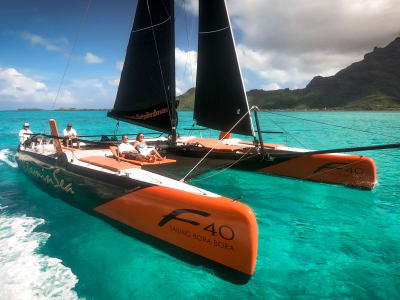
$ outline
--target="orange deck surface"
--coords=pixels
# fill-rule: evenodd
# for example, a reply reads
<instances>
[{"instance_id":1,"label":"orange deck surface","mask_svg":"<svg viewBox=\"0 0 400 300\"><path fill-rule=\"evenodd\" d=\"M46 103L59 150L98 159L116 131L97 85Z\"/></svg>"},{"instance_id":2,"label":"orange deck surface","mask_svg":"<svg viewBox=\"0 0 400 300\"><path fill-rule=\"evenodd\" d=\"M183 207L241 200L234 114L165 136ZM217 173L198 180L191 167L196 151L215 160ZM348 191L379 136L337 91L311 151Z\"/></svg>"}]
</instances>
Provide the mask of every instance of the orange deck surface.
<instances>
[{"instance_id":1,"label":"orange deck surface","mask_svg":"<svg viewBox=\"0 0 400 300\"><path fill-rule=\"evenodd\" d=\"M270 148L274 149L278 147L282 146L284 145L278 144L272 144L264 143L264 147ZM254 142L246 141L241 141L240 144L249 145L254 145Z\"/></svg>"},{"instance_id":2,"label":"orange deck surface","mask_svg":"<svg viewBox=\"0 0 400 300\"><path fill-rule=\"evenodd\" d=\"M214 139L196 138L188 141L187 144L198 144L205 148L213 148L215 145L215 150L235 151L247 149L250 147L246 145L241 146L229 145L224 144L222 141Z\"/></svg>"},{"instance_id":3,"label":"orange deck surface","mask_svg":"<svg viewBox=\"0 0 400 300\"><path fill-rule=\"evenodd\" d=\"M90 156L88 157L80 158L79 160L101 167L108 169L112 171L118 171L126 169L136 168L140 168L141 167L127 162L121 161L119 162L115 159L102 156Z\"/></svg>"}]
</instances>

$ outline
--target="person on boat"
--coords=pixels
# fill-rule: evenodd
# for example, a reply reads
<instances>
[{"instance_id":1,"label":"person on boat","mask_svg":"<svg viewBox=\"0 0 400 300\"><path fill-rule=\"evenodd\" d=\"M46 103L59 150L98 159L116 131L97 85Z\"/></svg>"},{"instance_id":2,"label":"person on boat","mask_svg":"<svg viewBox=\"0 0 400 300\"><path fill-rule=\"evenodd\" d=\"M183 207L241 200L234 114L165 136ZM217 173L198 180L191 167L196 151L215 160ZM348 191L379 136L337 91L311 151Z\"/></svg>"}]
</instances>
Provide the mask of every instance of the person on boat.
<instances>
[{"instance_id":1,"label":"person on boat","mask_svg":"<svg viewBox=\"0 0 400 300\"><path fill-rule=\"evenodd\" d=\"M80 149L80 144L76 130L72 128L72 124L68 122L67 127L67 128L63 130L64 141L66 146L69 147L71 144L71 147L73 147L73 143L76 142L79 149Z\"/></svg>"},{"instance_id":2,"label":"person on boat","mask_svg":"<svg viewBox=\"0 0 400 300\"><path fill-rule=\"evenodd\" d=\"M30 125L29 123L24 123L23 127L19 132L19 136L20 144L24 144L27 140L30 140L32 133L33 132L29 129Z\"/></svg>"},{"instance_id":3,"label":"person on boat","mask_svg":"<svg viewBox=\"0 0 400 300\"><path fill-rule=\"evenodd\" d=\"M144 134L142 133L138 133L136 137L136 140L133 146L139 153L150 159L159 160L165 160L165 157L163 157L159 154L157 150L152 148L149 148L144 140Z\"/></svg>"},{"instance_id":4,"label":"person on boat","mask_svg":"<svg viewBox=\"0 0 400 300\"><path fill-rule=\"evenodd\" d=\"M118 150L119 156L129 159L141 161L150 161L150 159L141 154L135 149L133 145L128 142L128 136L123 134L122 139L122 143L118 146ZM154 160L155 159L151 160L154 161Z\"/></svg>"}]
</instances>

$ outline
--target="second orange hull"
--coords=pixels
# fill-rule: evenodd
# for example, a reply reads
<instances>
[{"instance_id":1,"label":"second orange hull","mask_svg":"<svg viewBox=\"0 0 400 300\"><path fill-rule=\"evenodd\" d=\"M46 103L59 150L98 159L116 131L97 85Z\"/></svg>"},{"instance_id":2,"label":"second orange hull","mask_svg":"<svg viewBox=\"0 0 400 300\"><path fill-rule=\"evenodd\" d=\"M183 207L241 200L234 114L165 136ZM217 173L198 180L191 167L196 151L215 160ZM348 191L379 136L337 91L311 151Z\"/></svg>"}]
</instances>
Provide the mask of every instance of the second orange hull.
<instances>
[{"instance_id":1,"label":"second orange hull","mask_svg":"<svg viewBox=\"0 0 400 300\"><path fill-rule=\"evenodd\" d=\"M285 176L314 181L340 184L369 189L372 189L376 183L376 167L374 161L370 158L362 156L354 155L328 154L321 154L317 155L297 157L279 162L273 164L257 170L259 172Z\"/></svg>"}]
</instances>

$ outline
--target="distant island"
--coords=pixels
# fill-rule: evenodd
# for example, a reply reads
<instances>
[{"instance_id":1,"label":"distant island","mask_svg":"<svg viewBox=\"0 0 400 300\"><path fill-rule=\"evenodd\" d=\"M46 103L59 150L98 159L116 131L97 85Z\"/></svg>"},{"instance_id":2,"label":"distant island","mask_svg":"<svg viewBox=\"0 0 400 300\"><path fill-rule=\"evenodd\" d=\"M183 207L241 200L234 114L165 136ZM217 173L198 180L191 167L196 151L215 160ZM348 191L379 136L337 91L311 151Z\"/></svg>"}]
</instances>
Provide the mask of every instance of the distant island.
<instances>
[{"instance_id":1,"label":"distant island","mask_svg":"<svg viewBox=\"0 0 400 300\"><path fill-rule=\"evenodd\" d=\"M64 107L60 107L62 108L57 108L53 110L48 109L34 108L18 108L17 111L108 111L112 109L101 108L95 109L97 108L80 108Z\"/></svg>"},{"instance_id":2,"label":"distant island","mask_svg":"<svg viewBox=\"0 0 400 300\"><path fill-rule=\"evenodd\" d=\"M261 109L268 110L274 109L281 110L381 110L385 111L396 110L400 110L400 36L383 48L375 47L373 51L365 55L363 60L352 64L339 72L333 76L327 77L317 76L312 79L304 89L299 89L293 90L287 89L283 89L271 91L257 90L251 90L247 92L248 100L250 106L255 105ZM191 88L184 94L178 97L179 103L179 110L193 110L194 102L195 88Z\"/></svg>"},{"instance_id":3,"label":"distant island","mask_svg":"<svg viewBox=\"0 0 400 300\"><path fill-rule=\"evenodd\" d=\"M61 107L54 110L59 111L107 111L112 109L98 108L100 109L84 108L79 108L65 107Z\"/></svg>"},{"instance_id":4,"label":"distant island","mask_svg":"<svg viewBox=\"0 0 400 300\"><path fill-rule=\"evenodd\" d=\"M16 110L21 111L41 111L45 109L37 108L19 108Z\"/></svg>"}]
</instances>

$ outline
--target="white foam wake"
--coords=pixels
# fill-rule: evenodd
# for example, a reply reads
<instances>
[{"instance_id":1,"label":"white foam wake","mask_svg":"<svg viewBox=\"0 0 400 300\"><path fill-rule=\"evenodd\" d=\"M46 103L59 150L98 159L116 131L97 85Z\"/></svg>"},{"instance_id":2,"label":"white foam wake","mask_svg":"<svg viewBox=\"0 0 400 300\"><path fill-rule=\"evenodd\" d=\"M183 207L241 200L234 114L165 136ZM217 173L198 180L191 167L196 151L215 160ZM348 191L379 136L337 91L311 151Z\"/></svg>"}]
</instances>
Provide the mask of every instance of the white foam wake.
<instances>
[{"instance_id":1,"label":"white foam wake","mask_svg":"<svg viewBox=\"0 0 400 300\"><path fill-rule=\"evenodd\" d=\"M13 155L9 149L3 149L1 150L0 151L0 161L4 162L10 166L14 168L17 168L18 166L16 162L14 161L13 156Z\"/></svg>"},{"instance_id":2,"label":"white foam wake","mask_svg":"<svg viewBox=\"0 0 400 300\"><path fill-rule=\"evenodd\" d=\"M75 291L72 290L78 281L76 277L69 268L65 267L60 259L46 256L36 253L39 246L47 241L50 235L46 233L38 232L32 232L36 227L44 222L44 220L24 216L16 217L12 217L0 215L0 299L77 299L78 297Z\"/></svg>"}]
</instances>

